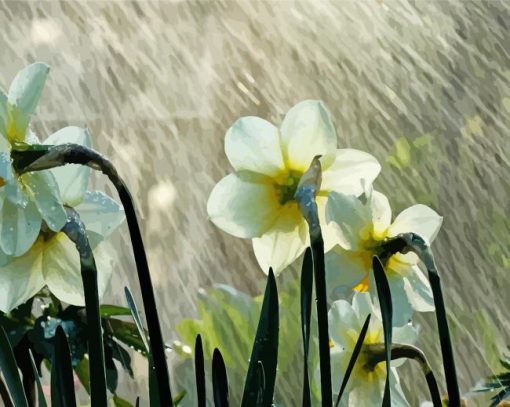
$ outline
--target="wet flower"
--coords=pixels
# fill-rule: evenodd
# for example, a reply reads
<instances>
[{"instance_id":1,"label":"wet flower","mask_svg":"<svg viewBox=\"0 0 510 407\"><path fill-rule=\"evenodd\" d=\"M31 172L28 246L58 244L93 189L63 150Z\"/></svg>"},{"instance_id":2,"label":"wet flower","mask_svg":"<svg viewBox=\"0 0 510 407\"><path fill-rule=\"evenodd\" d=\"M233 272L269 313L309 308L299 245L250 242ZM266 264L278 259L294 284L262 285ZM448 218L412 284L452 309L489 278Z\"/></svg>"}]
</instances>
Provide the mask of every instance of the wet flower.
<instances>
[{"instance_id":1,"label":"wet flower","mask_svg":"<svg viewBox=\"0 0 510 407\"><path fill-rule=\"evenodd\" d=\"M376 291L375 284L372 280L372 257L379 254L382 243L387 239L403 233L412 232L418 234L429 244L433 241L439 230L442 223L442 217L426 205L415 205L403 211L391 222L392 213L388 200L384 195L376 191L369 191L360 198L347 194L331 193L326 210L326 219L336 230L338 245L326 255L326 266L328 288L336 295L344 295L353 289L357 291L369 291L375 295ZM385 265L385 269L392 295L394 314L394 323L398 325L405 323L411 318L413 311L425 312L434 310L433 299L429 283L418 265L418 257L413 253L404 254L398 253L391 256Z\"/></svg>"},{"instance_id":2,"label":"wet flower","mask_svg":"<svg viewBox=\"0 0 510 407\"><path fill-rule=\"evenodd\" d=\"M227 132L225 139L225 152L235 171L221 180L212 191L207 206L209 217L219 228L237 237L253 239L254 252L261 267L266 274L271 266L277 274L301 255L309 243L308 227L300 212L294 197L300 179L316 155L321 155L322 183L317 199L320 218L323 224L323 233L326 252L335 245L334 236L324 221L325 206L330 192L335 191L356 195L362 194L364 184L371 184L380 171L380 165L374 157L367 153L352 149L337 149L336 133L328 111L321 101L307 100L296 105L286 115L280 128L258 117L245 117L238 120Z\"/></svg>"},{"instance_id":3,"label":"wet flower","mask_svg":"<svg viewBox=\"0 0 510 407\"><path fill-rule=\"evenodd\" d=\"M58 186L52 174L48 171L34 172L18 175L12 167L11 149L25 145L38 143L38 138L29 130L29 122L41 95L49 70L48 65L37 63L25 68L17 74L12 83L7 94L0 88L0 265L9 261L10 256L19 256L27 251L32 245L38 236L42 221L53 231L59 231L66 222L66 215L59 193Z\"/></svg>"},{"instance_id":4,"label":"wet flower","mask_svg":"<svg viewBox=\"0 0 510 407\"><path fill-rule=\"evenodd\" d=\"M373 363L375 352L380 352L384 350L384 334L380 312L373 304L368 293L355 293L351 304L344 300L334 302L328 314L329 328L332 345L331 351L332 383L341 383L360 333L367 316L371 314L370 324L359 355L348 382L346 390L343 396L341 405L350 407L367 406L381 406L386 378L386 362ZM392 362L390 382L392 401L392 406L409 406L400 386L398 373L396 368L404 362L401 358ZM402 327L393 329L393 343L412 345L417 339L417 330L408 324Z\"/></svg>"},{"instance_id":5,"label":"wet flower","mask_svg":"<svg viewBox=\"0 0 510 407\"><path fill-rule=\"evenodd\" d=\"M66 303L76 305L85 305L80 267L79 255L74 245L63 232L52 230L43 222L33 244L27 252L20 256L12 258L8 264L0 268L0 310L7 312L28 300L46 285L55 296ZM65 166L50 170L54 176L64 204L76 210L85 226L91 246L94 251L98 273L98 284L100 296L104 292L110 280L113 260L111 252L103 241L124 221L124 213L122 207L104 193L96 191L92 192L87 191L90 168L78 165L70 164ZM90 136L87 130L76 127L67 127L50 136L44 143L49 144L75 143L90 146Z\"/></svg>"}]
</instances>

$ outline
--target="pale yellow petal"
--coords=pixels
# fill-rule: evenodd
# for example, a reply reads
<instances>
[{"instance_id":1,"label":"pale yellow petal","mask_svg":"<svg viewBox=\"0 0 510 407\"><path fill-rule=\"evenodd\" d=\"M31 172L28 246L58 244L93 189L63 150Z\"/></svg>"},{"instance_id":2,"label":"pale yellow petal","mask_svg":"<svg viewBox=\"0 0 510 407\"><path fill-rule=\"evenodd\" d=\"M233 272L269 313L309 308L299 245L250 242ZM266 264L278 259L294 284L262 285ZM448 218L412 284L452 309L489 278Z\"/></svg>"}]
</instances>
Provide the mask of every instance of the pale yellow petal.
<instances>
[{"instance_id":1,"label":"pale yellow petal","mask_svg":"<svg viewBox=\"0 0 510 407\"><path fill-rule=\"evenodd\" d=\"M255 177L250 177L245 174L231 174L222 179L214 188L207 203L207 210L210 220L221 229L228 233L241 238L251 238L258 237L265 233L274 222L280 208L275 187L268 180Z\"/></svg>"},{"instance_id":2,"label":"pale yellow petal","mask_svg":"<svg viewBox=\"0 0 510 407\"><path fill-rule=\"evenodd\" d=\"M395 236L399 234L412 232L417 234L430 244L435 238L441 226L443 218L432 209L425 205L418 204L404 210L398 215L389 229L389 236Z\"/></svg>"},{"instance_id":3,"label":"pale yellow petal","mask_svg":"<svg viewBox=\"0 0 510 407\"><path fill-rule=\"evenodd\" d=\"M272 267L275 274L279 274L282 270L296 260L304 251L309 244L308 226L299 211L296 203L289 203L282 209L272 227L259 238L253 239L253 244L254 252L260 266L265 273L269 273L269 268Z\"/></svg>"},{"instance_id":4,"label":"pale yellow petal","mask_svg":"<svg viewBox=\"0 0 510 407\"><path fill-rule=\"evenodd\" d=\"M336 133L329 112L325 106L321 101L313 100L306 100L298 104L291 108L285 117L281 127L282 147L284 158L288 167L294 170L304 172L309 168L313 158L317 155L325 155L334 153L336 149Z\"/></svg>"},{"instance_id":5,"label":"pale yellow petal","mask_svg":"<svg viewBox=\"0 0 510 407\"><path fill-rule=\"evenodd\" d=\"M281 149L279 132L278 128L263 119L256 117L243 117L235 122L233 126L228 130L225 139L225 152L230 162L236 171L246 170L275 177L284 171L285 167Z\"/></svg>"}]
</instances>

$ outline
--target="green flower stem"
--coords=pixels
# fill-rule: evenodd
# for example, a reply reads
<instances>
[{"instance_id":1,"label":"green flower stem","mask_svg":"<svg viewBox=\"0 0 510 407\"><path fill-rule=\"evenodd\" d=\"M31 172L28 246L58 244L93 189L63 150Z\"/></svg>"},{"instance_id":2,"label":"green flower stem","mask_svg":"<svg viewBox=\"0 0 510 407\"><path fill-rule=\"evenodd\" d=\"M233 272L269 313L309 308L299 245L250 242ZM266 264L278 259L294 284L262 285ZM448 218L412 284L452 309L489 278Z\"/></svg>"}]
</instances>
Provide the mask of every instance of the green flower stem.
<instances>
[{"instance_id":1,"label":"green flower stem","mask_svg":"<svg viewBox=\"0 0 510 407\"><path fill-rule=\"evenodd\" d=\"M14 407L11 400L8 389L3 380L1 376L0 378L0 400L2 400L4 406L7 407Z\"/></svg>"},{"instance_id":2,"label":"green flower stem","mask_svg":"<svg viewBox=\"0 0 510 407\"><path fill-rule=\"evenodd\" d=\"M91 247L90 247L83 223L81 221L78 214L74 209L66 208L68 220L62 230L75 245L79 254L82 280L84 288L87 325L88 337L88 349L90 360L90 385L91 405L98 406L107 406L107 400L106 377L103 340L99 307L99 303L97 279L97 270Z\"/></svg>"},{"instance_id":3,"label":"green flower stem","mask_svg":"<svg viewBox=\"0 0 510 407\"><path fill-rule=\"evenodd\" d=\"M64 145L46 146L45 150L39 146L23 151L14 151L10 153L14 161L14 167L18 172L37 171L62 166L69 163L86 165L107 175L116 188L125 211L137 269L150 339L151 354L153 355L161 406L173 406L171 394L169 376L164 345L148 263L132 197L124 182L120 177L112 163L100 154L89 148L74 144L62 144Z\"/></svg>"},{"instance_id":4,"label":"green flower stem","mask_svg":"<svg viewBox=\"0 0 510 407\"><path fill-rule=\"evenodd\" d=\"M428 385L430 394L434 407L441 407L442 403L440 394L436 380L429 363L423 351L416 347L406 344L397 344L395 343L391 345L391 360L402 359L400 358L413 359L419 363ZM368 364L373 369L375 365L386 360L385 349L385 344L372 344L370 345L365 345L364 351L371 354Z\"/></svg>"},{"instance_id":5,"label":"green flower stem","mask_svg":"<svg viewBox=\"0 0 510 407\"><path fill-rule=\"evenodd\" d=\"M316 156L313 160L310 167L300 180L295 196L301 211L308 224L311 244L313 265L316 287L316 300L319 338L319 348L322 406L331 407L333 402L332 397L331 368L328 323L328 312L324 256L324 244L322 236L315 197L320 189L321 179L321 165L319 160L320 156Z\"/></svg>"},{"instance_id":6,"label":"green flower stem","mask_svg":"<svg viewBox=\"0 0 510 407\"><path fill-rule=\"evenodd\" d=\"M386 259L392 254L399 252L403 253L412 252L416 253L424 264L427 270L432 291L436 310L435 312L438 326L438 330L442 354L444 371L447 388L449 404L450 407L461 407L461 400L456 371L454 355L448 324L445 305L442 291L440 278L431 249L421 237L413 233L405 233L388 240L383 246L382 251L382 258Z\"/></svg>"}]
</instances>

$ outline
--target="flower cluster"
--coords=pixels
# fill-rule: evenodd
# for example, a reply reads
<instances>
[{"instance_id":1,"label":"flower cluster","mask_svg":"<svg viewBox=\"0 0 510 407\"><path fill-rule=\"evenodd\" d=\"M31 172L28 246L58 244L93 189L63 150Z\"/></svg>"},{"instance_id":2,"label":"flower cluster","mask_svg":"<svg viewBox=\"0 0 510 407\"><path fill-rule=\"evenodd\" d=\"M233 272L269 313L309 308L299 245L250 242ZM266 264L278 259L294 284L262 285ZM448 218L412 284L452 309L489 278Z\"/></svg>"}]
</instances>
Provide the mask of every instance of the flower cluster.
<instances>
[{"instance_id":1,"label":"flower cluster","mask_svg":"<svg viewBox=\"0 0 510 407\"><path fill-rule=\"evenodd\" d=\"M331 352L334 382L338 383L348 361L364 320L370 312L373 318L360 357L366 359L372 344L384 343L382 327L377 308L373 306L371 298L377 298L372 270L372 257L381 255L387 242L404 233L415 233L429 245L438 233L443 218L426 205L414 205L400 213L393 221L389 201L383 194L373 189L372 185L381 168L376 158L365 152L352 149L337 149L337 137L330 113L321 101L308 100L297 104L288 112L279 128L260 118L246 117L239 119L227 132L225 139L225 152L234 170L217 184L211 193L207 206L210 220L224 231L238 237L252 239L254 253L262 270L267 273L271 266L277 275L297 259L310 244L308 226L299 209L295 196L301 178L316 156L320 156L322 178L316 200L326 255L326 277L330 298L333 302L329 317L330 330L333 346ZM393 299L395 338L408 344L415 341L416 331L410 324L414 311L425 312L435 310L430 286L419 266L418 257L413 253L388 253L383 260ZM350 385L353 390L350 394L348 405L377 405L376 400L382 400L385 375L384 362L370 367L361 361ZM392 384L398 405L407 405L398 383L397 371L392 367ZM345 300L354 292L352 305Z\"/></svg>"},{"instance_id":2,"label":"flower cluster","mask_svg":"<svg viewBox=\"0 0 510 407\"><path fill-rule=\"evenodd\" d=\"M99 271L98 280L100 293L104 292L109 281L111 268L107 265L113 260L101 244L124 219L123 209L111 198L99 191L87 191L90 174L90 168L77 165L68 165L56 169L19 174L13 165L12 152L40 143L39 138L34 134L29 125L43 90L50 68L43 63L35 63L21 70L14 78L7 94L0 87L0 311L8 312L32 297L45 286L59 299L72 305L84 305L84 299L78 252L71 241L61 231L67 220L66 208L74 208L79 214L86 227L91 246L97 248L96 259ZM49 136L43 143L47 145L71 143L91 146L91 138L87 129L76 127L66 127Z\"/></svg>"}]
</instances>

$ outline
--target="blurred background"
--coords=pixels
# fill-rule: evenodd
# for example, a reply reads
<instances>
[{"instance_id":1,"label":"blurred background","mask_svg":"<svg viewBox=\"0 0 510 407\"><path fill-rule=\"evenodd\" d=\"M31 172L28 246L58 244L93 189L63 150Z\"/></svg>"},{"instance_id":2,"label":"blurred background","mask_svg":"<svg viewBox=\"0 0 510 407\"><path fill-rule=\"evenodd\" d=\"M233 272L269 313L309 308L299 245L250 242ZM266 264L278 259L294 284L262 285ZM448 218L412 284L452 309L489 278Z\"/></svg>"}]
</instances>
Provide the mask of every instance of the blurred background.
<instances>
[{"instance_id":1,"label":"blurred background","mask_svg":"<svg viewBox=\"0 0 510 407\"><path fill-rule=\"evenodd\" d=\"M1 54L0 82L5 89L17 71L31 62L44 61L52 67L33 127L42 139L65 125L89 126L96 149L110 157L131 189L138 206L166 341L182 340L175 327L185 318L198 318L197 298L199 290L222 282L253 297L262 294L266 279L257 264L249 241L231 237L213 226L207 219L206 202L213 185L231 170L223 151L224 132L238 117L255 114L279 125L287 110L302 99L322 99L330 109L337 130L339 146L363 149L375 155L384 167L374 186L389 196L395 213L415 203L429 204L445 218L434 247L442 278L456 350L461 389L464 394L483 377L499 370L498 358L510 341L510 244L509 166L510 76L510 3L503 1L418 1L376 0L323 2L253 1L0 1ZM142 305L126 225L114 242L119 256L111 286L104 302L124 304L122 286L129 285ZM438 376L442 374L433 314L417 317L422 333L419 344L427 354ZM400 375L413 407L426 399L424 380L409 362ZM136 380L124 376L118 393L129 398L146 394L146 362L135 356ZM300 404L300 374L294 382L280 378L277 403L288 406ZM175 393L185 386L185 377L194 373L176 352L171 352ZM112 193L112 188L98 175L93 185ZM291 270L281 277L282 288L297 274ZM485 397L476 397L470 405L486 405ZM182 405L193 405L191 395Z\"/></svg>"}]
</instances>

